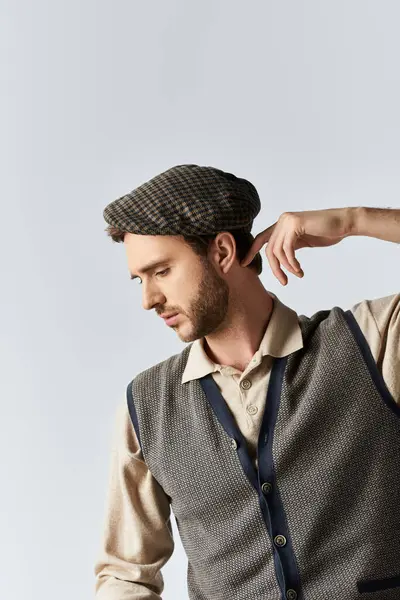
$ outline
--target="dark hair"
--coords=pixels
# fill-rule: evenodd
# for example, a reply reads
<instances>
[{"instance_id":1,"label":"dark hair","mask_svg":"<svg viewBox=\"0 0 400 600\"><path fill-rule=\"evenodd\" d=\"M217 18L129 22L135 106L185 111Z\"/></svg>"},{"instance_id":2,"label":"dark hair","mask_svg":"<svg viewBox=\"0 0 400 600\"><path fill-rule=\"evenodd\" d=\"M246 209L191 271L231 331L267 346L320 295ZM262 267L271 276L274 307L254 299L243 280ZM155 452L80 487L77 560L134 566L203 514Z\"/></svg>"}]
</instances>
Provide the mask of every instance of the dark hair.
<instances>
[{"instance_id":1,"label":"dark hair","mask_svg":"<svg viewBox=\"0 0 400 600\"><path fill-rule=\"evenodd\" d=\"M185 243L192 248L195 253L202 257L206 257L211 243L215 238L217 234L205 235L190 235L182 234ZM236 255L239 262L243 260L250 248L254 240L253 234L239 229L226 230L233 235L236 245ZM108 225L106 229L107 235L111 237L113 241L118 243L123 242L126 232L112 225ZM254 257L251 263L247 266L255 271L258 276L262 271L262 259L259 251Z\"/></svg>"}]
</instances>

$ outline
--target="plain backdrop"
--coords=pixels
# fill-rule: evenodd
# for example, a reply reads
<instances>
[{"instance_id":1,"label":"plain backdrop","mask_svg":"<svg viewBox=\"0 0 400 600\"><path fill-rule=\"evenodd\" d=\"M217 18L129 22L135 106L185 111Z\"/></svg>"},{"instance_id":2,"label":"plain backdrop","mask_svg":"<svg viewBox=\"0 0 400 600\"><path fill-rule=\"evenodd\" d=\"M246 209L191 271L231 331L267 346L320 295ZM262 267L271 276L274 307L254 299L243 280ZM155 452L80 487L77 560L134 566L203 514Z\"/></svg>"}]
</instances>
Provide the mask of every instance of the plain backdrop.
<instances>
[{"instance_id":1,"label":"plain backdrop","mask_svg":"<svg viewBox=\"0 0 400 600\"><path fill-rule=\"evenodd\" d=\"M153 312L142 310L139 283L130 281L124 249L106 236L102 212L107 203L175 164L192 163L216 166L252 181L259 191L263 207L254 224L254 235L274 223L282 212L351 206L400 207L400 105L399 36L400 4L394 0L279 1L89 0L2 0L0 25L1 71L0 117L1 211L1 393L0 597L9 600L83 600L94 596L93 568L100 542L114 416L129 381L140 371L185 348L183 342ZM360 301L399 292L399 245L368 237L352 237L331 248L299 250L298 255L306 276L301 280L289 274L289 284L284 288L271 273L263 248L264 271L261 278L265 286L301 315L336 306L348 308ZM174 522L175 552L164 568L165 600L186 600L186 559Z\"/></svg>"}]
</instances>

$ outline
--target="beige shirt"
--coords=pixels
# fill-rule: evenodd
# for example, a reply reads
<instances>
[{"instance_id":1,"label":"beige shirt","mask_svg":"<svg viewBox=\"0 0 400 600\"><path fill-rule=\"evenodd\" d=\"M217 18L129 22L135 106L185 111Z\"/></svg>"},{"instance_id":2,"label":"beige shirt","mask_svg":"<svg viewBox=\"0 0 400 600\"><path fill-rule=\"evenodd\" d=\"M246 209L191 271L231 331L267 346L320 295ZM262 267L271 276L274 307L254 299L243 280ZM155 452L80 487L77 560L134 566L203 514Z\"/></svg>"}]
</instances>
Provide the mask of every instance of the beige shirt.
<instances>
[{"instance_id":1,"label":"beige shirt","mask_svg":"<svg viewBox=\"0 0 400 600\"><path fill-rule=\"evenodd\" d=\"M96 600L136 600L159 599L164 586L161 568L171 556L174 548L170 518L170 505L164 492L149 470L143 458L129 414L124 390L123 397L117 411L113 439L109 483L101 545L95 566L96 584L95 582ZM231 411L247 443L256 467L256 447L266 398L273 358L286 356L304 346L296 312L282 303L273 293L269 292L275 301L270 320L260 345L244 372L229 366L215 364L204 351L202 340L196 340L192 345L181 383L201 377L211 373ZM363 301L355 305L351 309L370 347L373 356L393 398L400 406L400 293L386 297Z\"/></svg>"}]
</instances>

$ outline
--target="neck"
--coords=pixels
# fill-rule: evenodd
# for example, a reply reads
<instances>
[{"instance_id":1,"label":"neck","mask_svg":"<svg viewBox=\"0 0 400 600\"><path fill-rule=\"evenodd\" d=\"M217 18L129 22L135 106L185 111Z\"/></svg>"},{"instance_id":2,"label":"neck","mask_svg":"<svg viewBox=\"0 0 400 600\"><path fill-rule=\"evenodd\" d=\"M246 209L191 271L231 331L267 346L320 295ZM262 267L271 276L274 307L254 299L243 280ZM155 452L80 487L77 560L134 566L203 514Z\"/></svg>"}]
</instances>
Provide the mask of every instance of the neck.
<instances>
[{"instance_id":1,"label":"neck","mask_svg":"<svg viewBox=\"0 0 400 600\"><path fill-rule=\"evenodd\" d=\"M240 293L232 293L226 318L220 329L203 338L204 350L213 362L227 366L231 366L243 372L258 349L267 327L271 316L274 304L273 298L263 286L258 277L246 285L246 294Z\"/></svg>"}]
</instances>

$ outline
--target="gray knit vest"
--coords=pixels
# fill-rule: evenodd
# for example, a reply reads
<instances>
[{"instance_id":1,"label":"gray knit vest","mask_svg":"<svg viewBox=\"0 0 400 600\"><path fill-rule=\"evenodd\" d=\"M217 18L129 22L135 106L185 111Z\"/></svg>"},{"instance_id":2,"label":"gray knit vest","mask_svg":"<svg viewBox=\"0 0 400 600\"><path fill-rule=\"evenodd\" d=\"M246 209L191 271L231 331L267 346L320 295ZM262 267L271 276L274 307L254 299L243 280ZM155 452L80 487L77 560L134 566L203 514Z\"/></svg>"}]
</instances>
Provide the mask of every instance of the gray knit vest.
<instances>
[{"instance_id":1,"label":"gray knit vest","mask_svg":"<svg viewBox=\"0 0 400 600\"><path fill-rule=\"evenodd\" d=\"M350 600L357 599L400 600L400 408L391 395L378 369L366 340L351 312L335 307L309 316L298 316L305 347L285 357L274 359L257 447L258 465L257 471L249 456L246 442L211 375L182 384L181 380L191 344L181 352L137 375L126 389L130 415L148 467L169 498L188 561L187 578L189 598L195 600Z\"/></svg>"}]
</instances>

